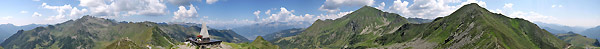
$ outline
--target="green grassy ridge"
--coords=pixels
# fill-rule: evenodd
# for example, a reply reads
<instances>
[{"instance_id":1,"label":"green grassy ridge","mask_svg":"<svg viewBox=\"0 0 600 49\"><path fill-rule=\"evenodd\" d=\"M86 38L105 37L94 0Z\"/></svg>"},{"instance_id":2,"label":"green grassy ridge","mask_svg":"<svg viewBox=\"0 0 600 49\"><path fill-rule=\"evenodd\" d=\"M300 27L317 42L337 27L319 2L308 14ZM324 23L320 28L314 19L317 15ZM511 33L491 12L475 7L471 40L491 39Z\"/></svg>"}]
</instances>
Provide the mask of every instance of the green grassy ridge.
<instances>
[{"instance_id":1,"label":"green grassy ridge","mask_svg":"<svg viewBox=\"0 0 600 49\"><path fill-rule=\"evenodd\" d=\"M144 48L146 47L142 47L142 46L135 43L127 39L124 39L116 41L111 44L107 46L106 45L106 49L139 49Z\"/></svg>"},{"instance_id":2,"label":"green grassy ridge","mask_svg":"<svg viewBox=\"0 0 600 49\"><path fill-rule=\"evenodd\" d=\"M571 33L564 33L556 34L557 37L562 40L574 46L572 47L578 47L582 48L587 47L600 47L600 43L597 40L597 39L588 38L584 36L574 33L570 32Z\"/></svg>"},{"instance_id":3,"label":"green grassy ridge","mask_svg":"<svg viewBox=\"0 0 600 49\"><path fill-rule=\"evenodd\" d=\"M260 36L259 36L251 43L229 43L225 42L221 44L223 44L228 45L232 47L232 49L280 49L278 45L271 44L271 42L265 40Z\"/></svg>"},{"instance_id":4,"label":"green grassy ridge","mask_svg":"<svg viewBox=\"0 0 600 49\"><path fill-rule=\"evenodd\" d=\"M546 31L541 29L534 24L526 20L518 18L509 18L505 16L500 14L492 13L482 8L476 4L469 4L462 7L455 12L445 17L436 18L433 22L429 23L419 24L407 24L395 33L382 36L377 42L381 43L384 45L407 42L413 42L407 40L413 39L416 37L420 39L425 39L429 42L433 43L437 43L436 48L465 48L469 49L476 48L505 48L512 49L510 48L519 49L554 49L563 48L567 44L557 38L551 38L553 35ZM472 41L470 42L462 43L460 41ZM472 40L477 37L479 39ZM463 36L460 34L467 34ZM466 40L463 38L469 38Z\"/></svg>"},{"instance_id":5,"label":"green grassy ridge","mask_svg":"<svg viewBox=\"0 0 600 49\"><path fill-rule=\"evenodd\" d=\"M279 49L279 46L277 45L272 44L268 41L264 40L261 36L258 36L253 42L248 45L250 45L254 48L265 49Z\"/></svg>"},{"instance_id":6,"label":"green grassy ridge","mask_svg":"<svg viewBox=\"0 0 600 49\"><path fill-rule=\"evenodd\" d=\"M275 42L276 44L281 46L285 49L296 48L333 48L356 47L374 47L372 41L381 34L387 34L383 32L388 32L393 31L393 29L407 23L407 20L403 17L397 14L392 13L384 12L375 8L367 6L365 6L355 11L340 18L333 20L329 19L323 20L319 20L315 21L312 25L303 32L295 36L290 37L287 39L277 40L281 42ZM362 30L366 30L365 33L360 33L364 31ZM386 23L390 23L386 25Z\"/></svg>"},{"instance_id":7,"label":"green grassy ridge","mask_svg":"<svg viewBox=\"0 0 600 49\"><path fill-rule=\"evenodd\" d=\"M77 48L94 49L103 49L107 46L121 38L130 38L132 42L138 45L149 45L153 47L160 47L167 48L171 47L171 43L179 43L183 41L186 37L191 36L197 35L201 28L195 26L191 27L185 27L181 25L173 24L159 24L152 22L145 22L123 23L117 23L109 19L100 18L96 18L91 16L85 16L76 20L69 20L69 21L54 25L50 25L46 27L38 27L34 29L25 31L21 30L17 33L9 38L6 42L1 43L0 46L10 49L29 49L38 48L61 49L73 49ZM222 40L225 42L244 42L248 40L230 30L219 30L211 29L209 31L214 39Z\"/></svg>"}]
</instances>

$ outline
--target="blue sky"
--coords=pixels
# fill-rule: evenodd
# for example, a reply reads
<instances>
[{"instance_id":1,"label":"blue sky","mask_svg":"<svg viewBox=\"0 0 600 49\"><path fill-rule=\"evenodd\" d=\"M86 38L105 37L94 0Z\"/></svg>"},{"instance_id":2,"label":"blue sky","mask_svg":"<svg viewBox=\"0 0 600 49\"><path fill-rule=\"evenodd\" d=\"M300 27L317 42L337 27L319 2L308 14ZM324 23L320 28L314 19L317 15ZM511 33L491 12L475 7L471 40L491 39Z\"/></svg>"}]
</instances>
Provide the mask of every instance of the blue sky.
<instances>
[{"instance_id":1,"label":"blue sky","mask_svg":"<svg viewBox=\"0 0 600 49\"><path fill-rule=\"evenodd\" d=\"M7 0L0 3L3 8L0 8L0 24L5 24L9 23L17 25L38 24L54 24L78 18L84 15L89 15L106 18L113 19L120 21L131 21L138 22L142 21L165 22L175 22L198 23L205 22L212 27L232 27L258 23L279 22L312 22L318 19L333 19L338 18L359 8L365 5L375 7L387 12L397 13L405 17L411 17L431 19L445 16L453 12L461 6L467 3L478 3L491 11L515 18L523 18L535 22L540 22L582 27L592 27L600 25L600 5L600 0Z\"/></svg>"}]
</instances>

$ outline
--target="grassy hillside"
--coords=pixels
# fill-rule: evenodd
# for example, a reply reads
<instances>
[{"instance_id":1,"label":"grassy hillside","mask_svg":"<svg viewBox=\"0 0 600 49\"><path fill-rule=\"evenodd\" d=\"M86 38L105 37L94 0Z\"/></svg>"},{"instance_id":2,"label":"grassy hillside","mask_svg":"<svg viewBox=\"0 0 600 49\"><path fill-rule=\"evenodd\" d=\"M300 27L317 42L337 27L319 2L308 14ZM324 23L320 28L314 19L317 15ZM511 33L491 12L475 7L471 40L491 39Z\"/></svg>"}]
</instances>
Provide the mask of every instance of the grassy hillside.
<instances>
[{"instance_id":1,"label":"grassy hillside","mask_svg":"<svg viewBox=\"0 0 600 49\"><path fill-rule=\"evenodd\" d=\"M104 49L112 43L116 42L123 38L129 38L131 42L140 47L150 46L154 48L170 48L173 43L179 43L185 39L186 37L190 37L199 34L200 29L204 29L206 28L192 27L186 27L181 25L173 24L159 24L152 22L146 22L124 23L117 23L114 21L108 19L92 17L93 16L85 16L81 18L76 20L72 20L58 24L54 25L50 25L46 27L38 27L34 29L25 31L26 30L21 30L1 44L0 45L8 49L30 49L37 48L60 49L74 49L78 48L89 49ZM224 30L211 30L208 32L212 34L211 38L213 38L227 42L241 42L248 40L236 34L232 31Z\"/></svg>"},{"instance_id":2,"label":"grassy hillside","mask_svg":"<svg viewBox=\"0 0 600 49\"><path fill-rule=\"evenodd\" d=\"M280 49L278 45L270 44L272 43L265 40L260 36L259 36L251 43L221 43L227 45L228 45L232 47L232 49Z\"/></svg>"},{"instance_id":3,"label":"grassy hillside","mask_svg":"<svg viewBox=\"0 0 600 49\"><path fill-rule=\"evenodd\" d=\"M269 42L265 40L260 36L258 36L253 42L249 44L250 46L251 44L252 48L267 49L279 49L279 46L277 45L272 44Z\"/></svg>"},{"instance_id":4,"label":"grassy hillside","mask_svg":"<svg viewBox=\"0 0 600 49\"><path fill-rule=\"evenodd\" d=\"M142 47L131 41L130 39L126 38L124 39L122 39L114 42L107 46L106 49L139 49L144 48L146 47Z\"/></svg>"},{"instance_id":5,"label":"grassy hillside","mask_svg":"<svg viewBox=\"0 0 600 49\"><path fill-rule=\"evenodd\" d=\"M372 7L365 6L341 18L333 20L318 20L311 26L297 36L287 37L280 39L280 42L274 42L284 48L323 48L327 49L330 48L334 49L339 48L355 48L359 49L368 48L382 48L399 49L403 48L426 49L430 49L434 48L439 49L473 49L477 48L484 49L491 49L495 48L508 49L557 49L566 47L567 43L557 38L548 32L540 28L536 25L526 20L518 18L509 18L500 14L490 12L474 3L464 6L448 16L437 18L429 23L411 23L407 24L407 20L399 15L391 13L383 12Z\"/></svg>"},{"instance_id":6,"label":"grassy hillside","mask_svg":"<svg viewBox=\"0 0 600 49\"><path fill-rule=\"evenodd\" d=\"M597 39L591 39L581 35L571 32L567 33L557 34L555 35L560 39L565 41L566 42L571 44L572 45L574 46L572 47L581 48L589 48L587 47L591 48L594 47L592 48L596 48L600 46L600 44Z\"/></svg>"},{"instance_id":7,"label":"grassy hillside","mask_svg":"<svg viewBox=\"0 0 600 49\"><path fill-rule=\"evenodd\" d=\"M325 20L318 20L314 22L311 26L301 33L296 36L286 37L274 43L281 46L285 49L296 48L335 48L356 47L376 47L378 44L372 43L375 39L383 34L391 33L402 26L402 25L407 23L407 20L403 17L397 14L392 13L384 12L375 8L367 6L365 6L355 11L340 18L333 20L329 19Z\"/></svg>"},{"instance_id":8,"label":"grassy hillside","mask_svg":"<svg viewBox=\"0 0 600 49\"><path fill-rule=\"evenodd\" d=\"M0 43L4 41L4 40L8 38L12 35L14 34L19 30L30 30L34 28L39 27L45 26L47 25L37 24L32 24L21 26L16 26L12 24L0 24Z\"/></svg>"}]
</instances>

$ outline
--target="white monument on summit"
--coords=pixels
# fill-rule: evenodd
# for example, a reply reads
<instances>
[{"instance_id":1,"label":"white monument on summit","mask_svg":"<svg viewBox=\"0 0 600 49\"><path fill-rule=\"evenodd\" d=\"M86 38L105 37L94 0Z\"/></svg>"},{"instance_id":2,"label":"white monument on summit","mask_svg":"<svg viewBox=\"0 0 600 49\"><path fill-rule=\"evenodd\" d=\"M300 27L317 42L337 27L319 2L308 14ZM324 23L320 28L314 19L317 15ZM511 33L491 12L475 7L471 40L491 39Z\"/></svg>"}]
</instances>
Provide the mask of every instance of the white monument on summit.
<instances>
[{"instance_id":1,"label":"white monument on summit","mask_svg":"<svg viewBox=\"0 0 600 49\"><path fill-rule=\"evenodd\" d=\"M203 36L198 38L209 38L210 36L208 32L208 27L207 29L206 22L205 24L203 21L201 30L200 35L201 35Z\"/></svg>"}]
</instances>

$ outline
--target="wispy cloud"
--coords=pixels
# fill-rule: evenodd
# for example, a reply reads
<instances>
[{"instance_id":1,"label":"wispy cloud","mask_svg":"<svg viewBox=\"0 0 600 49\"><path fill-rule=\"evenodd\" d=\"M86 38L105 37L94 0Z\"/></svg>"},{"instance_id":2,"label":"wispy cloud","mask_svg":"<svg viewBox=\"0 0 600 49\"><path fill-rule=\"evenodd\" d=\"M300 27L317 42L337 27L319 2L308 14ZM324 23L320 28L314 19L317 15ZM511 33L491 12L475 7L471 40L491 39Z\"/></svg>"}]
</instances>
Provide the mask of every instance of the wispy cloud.
<instances>
[{"instance_id":1,"label":"wispy cloud","mask_svg":"<svg viewBox=\"0 0 600 49\"><path fill-rule=\"evenodd\" d=\"M32 17L41 17L43 15L37 12L34 12L32 15Z\"/></svg>"},{"instance_id":2,"label":"wispy cloud","mask_svg":"<svg viewBox=\"0 0 600 49\"><path fill-rule=\"evenodd\" d=\"M507 3L505 4L504 4L503 8L512 8L513 6L513 4L511 3Z\"/></svg>"},{"instance_id":3,"label":"wispy cloud","mask_svg":"<svg viewBox=\"0 0 600 49\"><path fill-rule=\"evenodd\" d=\"M341 7L348 6L363 6L367 5L369 6L371 5L376 1L372 0L326 0L324 4L320 6L319 10L324 11L326 11L330 13L334 13L339 11Z\"/></svg>"},{"instance_id":4,"label":"wispy cloud","mask_svg":"<svg viewBox=\"0 0 600 49\"><path fill-rule=\"evenodd\" d=\"M28 13L28 11L20 11L20 13Z\"/></svg>"},{"instance_id":5,"label":"wispy cloud","mask_svg":"<svg viewBox=\"0 0 600 49\"><path fill-rule=\"evenodd\" d=\"M261 12L262 11L258 10L252 13L256 16L256 19L259 19L261 17L259 16ZM269 10L269 12L270 12L270 11Z\"/></svg>"},{"instance_id":6,"label":"wispy cloud","mask_svg":"<svg viewBox=\"0 0 600 49\"><path fill-rule=\"evenodd\" d=\"M0 17L0 20L10 20L14 17L10 16L6 16L4 17Z\"/></svg>"},{"instance_id":7,"label":"wispy cloud","mask_svg":"<svg viewBox=\"0 0 600 49\"><path fill-rule=\"evenodd\" d=\"M486 7L486 3L482 1L473 0L469 0L462 2L459 0L414 0L411 5L410 2L400 0L396 0L393 4L388 11L398 13L403 16L408 17L413 17L422 18L433 19L433 18L446 16L458 9L460 7L467 4L472 3L479 3L477 4L483 7ZM456 3L461 3L458 5L449 5L452 4L458 4Z\"/></svg>"},{"instance_id":8,"label":"wispy cloud","mask_svg":"<svg viewBox=\"0 0 600 49\"><path fill-rule=\"evenodd\" d=\"M86 7L87 7L90 9L91 13L91 15L102 16L126 16L135 15L154 16L159 16L167 14L166 7L166 6L164 3L164 1L156 0L113 0L115 1L109 0L80 0L80 2L79 6Z\"/></svg>"},{"instance_id":9,"label":"wispy cloud","mask_svg":"<svg viewBox=\"0 0 600 49\"><path fill-rule=\"evenodd\" d=\"M380 5L374 8L380 9L384 9L386 5L385 2L382 2L379 4Z\"/></svg>"},{"instance_id":10,"label":"wispy cloud","mask_svg":"<svg viewBox=\"0 0 600 49\"><path fill-rule=\"evenodd\" d=\"M212 4L220 0L206 0L207 5L208 4Z\"/></svg>"},{"instance_id":11,"label":"wispy cloud","mask_svg":"<svg viewBox=\"0 0 600 49\"><path fill-rule=\"evenodd\" d=\"M560 8L564 6L562 5L553 5L550 7L555 8Z\"/></svg>"}]
</instances>

